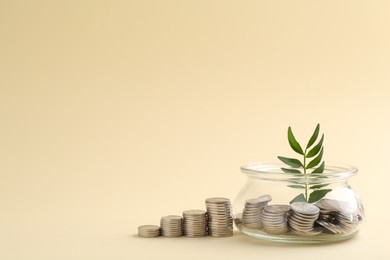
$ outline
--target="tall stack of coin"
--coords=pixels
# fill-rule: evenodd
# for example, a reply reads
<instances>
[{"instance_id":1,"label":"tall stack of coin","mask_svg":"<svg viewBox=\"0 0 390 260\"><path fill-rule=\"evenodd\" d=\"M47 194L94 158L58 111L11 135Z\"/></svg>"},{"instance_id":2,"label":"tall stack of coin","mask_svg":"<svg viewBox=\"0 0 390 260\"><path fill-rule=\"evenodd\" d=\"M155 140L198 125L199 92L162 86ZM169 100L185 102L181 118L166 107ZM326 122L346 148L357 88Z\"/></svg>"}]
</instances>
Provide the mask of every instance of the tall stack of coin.
<instances>
[{"instance_id":1,"label":"tall stack of coin","mask_svg":"<svg viewBox=\"0 0 390 260\"><path fill-rule=\"evenodd\" d=\"M343 233L343 228L339 225L337 216L339 211L338 209L338 205L337 201L326 199L322 199L316 203L316 206L320 208L320 212L319 217L316 222L318 224L325 228L323 232L329 232L335 234L339 234Z\"/></svg>"},{"instance_id":2,"label":"tall stack of coin","mask_svg":"<svg viewBox=\"0 0 390 260\"><path fill-rule=\"evenodd\" d=\"M292 229L296 234L301 235L307 236L318 235L322 233L322 230L314 227L314 225L319 216L320 209L316 206L312 204L304 202L295 202L291 204L292 213L289 219L289 224Z\"/></svg>"},{"instance_id":3,"label":"tall stack of coin","mask_svg":"<svg viewBox=\"0 0 390 260\"><path fill-rule=\"evenodd\" d=\"M183 232L182 217L177 215L169 215L161 218L161 235L165 237L178 237L183 235Z\"/></svg>"},{"instance_id":4,"label":"tall stack of coin","mask_svg":"<svg viewBox=\"0 0 390 260\"><path fill-rule=\"evenodd\" d=\"M360 215L357 212L357 210L351 209L346 202L339 201L330 199L322 199L316 203L316 206L320 208L320 214L318 220L315 222L325 228L325 231L328 231L334 234L345 234L354 231L362 219Z\"/></svg>"},{"instance_id":5,"label":"tall stack of coin","mask_svg":"<svg viewBox=\"0 0 390 260\"><path fill-rule=\"evenodd\" d=\"M184 231L184 235L190 237L202 237L207 235L207 216L205 211L201 210L188 210L183 212Z\"/></svg>"},{"instance_id":6,"label":"tall stack of coin","mask_svg":"<svg viewBox=\"0 0 390 260\"><path fill-rule=\"evenodd\" d=\"M257 229L261 229L262 227L261 211L272 199L273 198L269 195L264 195L254 199L250 199L246 201L242 216L242 222L246 228Z\"/></svg>"},{"instance_id":7,"label":"tall stack of coin","mask_svg":"<svg viewBox=\"0 0 390 260\"><path fill-rule=\"evenodd\" d=\"M138 227L138 236L140 237L149 238L156 237L160 236L160 227L155 225L143 225Z\"/></svg>"},{"instance_id":8,"label":"tall stack of coin","mask_svg":"<svg viewBox=\"0 0 390 260\"><path fill-rule=\"evenodd\" d=\"M208 232L210 236L218 237L233 236L233 224L231 204L230 200L226 198L209 198L205 200L207 210L208 218Z\"/></svg>"},{"instance_id":9,"label":"tall stack of coin","mask_svg":"<svg viewBox=\"0 0 390 260\"><path fill-rule=\"evenodd\" d=\"M288 232L289 231L288 222L288 218L290 210L290 206L288 205L266 205L262 210L261 215L263 227L264 231L271 234L283 234Z\"/></svg>"}]
</instances>

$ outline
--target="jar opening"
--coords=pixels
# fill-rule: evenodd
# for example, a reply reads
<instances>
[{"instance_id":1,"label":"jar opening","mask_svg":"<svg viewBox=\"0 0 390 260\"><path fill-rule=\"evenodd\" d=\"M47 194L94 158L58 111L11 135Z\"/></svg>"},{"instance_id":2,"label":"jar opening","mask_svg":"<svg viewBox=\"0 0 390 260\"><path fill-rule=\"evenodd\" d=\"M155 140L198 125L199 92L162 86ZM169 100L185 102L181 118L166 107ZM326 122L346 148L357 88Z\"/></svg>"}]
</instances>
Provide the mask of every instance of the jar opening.
<instances>
[{"instance_id":1,"label":"jar opening","mask_svg":"<svg viewBox=\"0 0 390 260\"><path fill-rule=\"evenodd\" d=\"M355 175L358 171L356 167L350 165L338 163L329 162L325 162L325 169L323 173L311 174L309 170L309 174L290 173L286 173L281 170L281 168L291 168L283 163L265 162L256 162L241 166L241 171L251 178L263 180L276 181L285 181L299 183L324 183L344 181ZM304 171L300 168L301 172Z\"/></svg>"}]
</instances>

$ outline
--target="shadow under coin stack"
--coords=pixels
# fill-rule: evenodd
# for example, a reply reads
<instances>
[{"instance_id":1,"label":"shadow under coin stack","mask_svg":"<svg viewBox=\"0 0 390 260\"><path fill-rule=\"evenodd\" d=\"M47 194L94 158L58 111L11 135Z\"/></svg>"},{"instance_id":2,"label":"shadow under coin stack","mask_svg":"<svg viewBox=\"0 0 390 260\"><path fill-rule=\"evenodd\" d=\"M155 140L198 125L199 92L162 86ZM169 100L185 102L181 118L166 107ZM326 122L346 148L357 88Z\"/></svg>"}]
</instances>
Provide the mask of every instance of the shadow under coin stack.
<instances>
[{"instance_id":1,"label":"shadow under coin stack","mask_svg":"<svg viewBox=\"0 0 390 260\"><path fill-rule=\"evenodd\" d=\"M255 229L261 229L263 225L262 226L261 212L262 210L272 199L270 195L264 195L254 199L250 199L246 201L242 216L242 222L246 228Z\"/></svg>"},{"instance_id":2,"label":"shadow under coin stack","mask_svg":"<svg viewBox=\"0 0 390 260\"><path fill-rule=\"evenodd\" d=\"M290 210L290 206L288 205L267 205L262 209L261 216L264 231L265 231L270 234L283 234L288 232L289 231L288 222L288 218Z\"/></svg>"},{"instance_id":3,"label":"shadow under coin stack","mask_svg":"<svg viewBox=\"0 0 390 260\"><path fill-rule=\"evenodd\" d=\"M143 225L138 227L138 236L142 237L147 238L157 237L160 236L160 227L155 225Z\"/></svg>"},{"instance_id":4,"label":"shadow under coin stack","mask_svg":"<svg viewBox=\"0 0 390 260\"><path fill-rule=\"evenodd\" d=\"M316 206L320 208L320 214L318 220L315 222L323 227L324 227L324 232L334 234L344 234L349 233L355 230L357 226L362 220L361 216L357 212L357 210L350 209L345 202L329 199L322 199L316 203Z\"/></svg>"},{"instance_id":5,"label":"shadow under coin stack","mask_svg":"<svg viewBox=\"0 0 390 260\"><path fill-rule=\"evenodd\" d=\"M188 210L183 212L184 235L190 237L203 237L207 235L207 216L205 211L201 210Z\"/></svg>"},{"instance_id":6,"label":"shadow under coin stack","mask_svg":"<svg viewBox=\"0 0 390 260\"><path fill-rule=\"evenodd\" d=\"M233 224L231 204L230 200L226 198L209 198L205 200L207 210L208 218L208 232L210 236L219 237L225 237L233 235Z\"/></svg>"},{"instance_id":7,"label":"shadow under coin stack","mask_svg":"<svg viewBox=\"0 0 390 260\"><path fill-rule=\"evenodd\" d=\"M314 227L314 225L319 216L320 209L316 206L312 204L305 202L295 202L291 204L292 213L289 219L289 224L291 228L296 234L305 236L318 235L322 233L322 230Z\"/></svg>"},{"instance_id":8,"label":"shadow under coin stack","mask_svg":"<svg viewBox=\"0 0 390 260\"><path fill-rule=\"evenodd\" d=\"M181 216L175 215L169 215L161 218L161 235L165 237L179 237L183 235L183 220Z\"/></svg>"}]
</instances>

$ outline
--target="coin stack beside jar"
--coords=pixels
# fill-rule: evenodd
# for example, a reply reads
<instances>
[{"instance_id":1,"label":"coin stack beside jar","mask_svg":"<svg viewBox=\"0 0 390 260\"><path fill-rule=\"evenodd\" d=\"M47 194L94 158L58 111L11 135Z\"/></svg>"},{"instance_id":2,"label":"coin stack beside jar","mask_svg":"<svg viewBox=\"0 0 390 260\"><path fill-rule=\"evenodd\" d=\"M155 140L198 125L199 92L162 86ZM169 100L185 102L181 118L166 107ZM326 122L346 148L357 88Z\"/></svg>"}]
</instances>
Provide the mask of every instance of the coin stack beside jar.
<instances>
[{"instance_id":1,"label":"coin stack beside jar","mask_svg":"<svg viewBox=\"0 0 390 260\"><path fill-rule=\"evenodd\" d=\"M161 235L165 237L179 237L183 235L183 232L182 217L177 215L169 215L161 218Z\"/></svg>"},{"instance_id":2,"label":"coin stack beside jar","mask_svg":"<svg viewBox=\"0 0 390 260\"><path fill-rule=\"evenodd\" d=\"M138 227L138 234L140 237L149 238L156 237L160 236L160 227L155 225L143 225Z\"/></svg>"},{"instance_id":3,"label":"coin stack beside jar","mask_svg":"<svg viewBox=\"0 0 390 260\"><path fill-rule=\"evenodd\" d=\"M255 229L261 229L262 227L261 211L272 199L273 198L269 195L264 195L254 199L250 199L246 201L244 209L242 215L242 222L246 228Z\"/></svg>"},{"instance_id":4,"label":"coin stack beside jar","mask_svg":"<svg viewBox=\"0 0 390 260\"><path fill-rule=\"evenodd\" d=\"M288 218L290 210L290 206L288 205L267 205L262 209L261 213L261 217L264 231L271 234L283 234L288 232L289 231L288 222Z\"/></svg>"},{"instance_id":5,"label":"coin stack beside jar","mask_svg":"<svg viewBox=\"0 0 390 260\"><path fill-rule=\"evenodd\" d=\"M229 199L225 198L209 198L205 200L206 205L208 218L208 232L210 236L219 237L233 236L233 225L232 212L231 203Z\"/></svg>"},{"instance_id":6,"label":"coin stack beside jar","mask_svg":"<svg viewBox=\"0 0 390 260\"><path fill-rule=\"evenodd\" d=\"M188 210L183 212L183 213L184 235L190 237L203 237L207 235L207 215L205 211L201 210Z\"/></svg>"},{"instance_id":7,"label":"coin stack beside jar","mask_svg":"<svg viewBox=\"0 0 390 260\"><path fill-rule=\"evenodd\" d=\"M322 230L314 227L314 225L319 216L320 209L316 206L312 204L305 202L295 202L291 204L292 213L289 219L289 224L292 230L298 235L309 236L318 235L322 233Z\"/></svg>"}]
</instances>

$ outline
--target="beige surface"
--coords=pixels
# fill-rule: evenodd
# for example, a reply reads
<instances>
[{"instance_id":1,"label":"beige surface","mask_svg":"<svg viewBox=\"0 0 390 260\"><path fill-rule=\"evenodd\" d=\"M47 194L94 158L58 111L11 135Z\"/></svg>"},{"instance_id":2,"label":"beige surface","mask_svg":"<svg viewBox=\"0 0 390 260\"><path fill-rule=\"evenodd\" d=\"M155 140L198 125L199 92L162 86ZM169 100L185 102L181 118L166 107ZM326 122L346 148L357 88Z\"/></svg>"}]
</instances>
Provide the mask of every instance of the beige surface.
<instances>
[{"instance_id":1,"label":"beige surface","mask_svg":"<svg viewBox=\"0 0 390 260\"><path fill-rule=\"evenodd\" d=\"M375 255L383 259L390 256L388 245L388 204L390 128L389 120L390 74L390 3L386 1L2 1L0 9L0 259L211 259L367 259ZM158 224L161 215L179 214L185 209L202 208L204 199L213 196L224 196L233 199L246 178L238 171L241 164L254 161L275 160L276 156L290 154L285 135L290 124L300 139L307 139L318 121L325 135L325 159L358 165L360 172L351 182L362 198L367 212L367 221L359 236L349 242L322 246L293 246L268 244L239 235L223 239L140 239L135 236L138 224Z\"/></svg>"}]
</instances>

